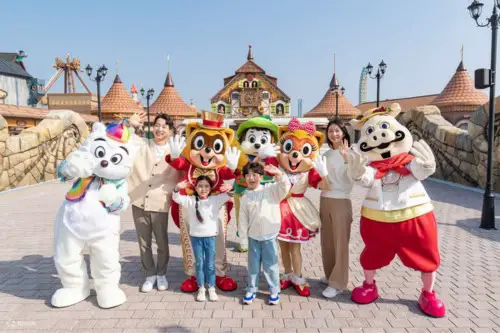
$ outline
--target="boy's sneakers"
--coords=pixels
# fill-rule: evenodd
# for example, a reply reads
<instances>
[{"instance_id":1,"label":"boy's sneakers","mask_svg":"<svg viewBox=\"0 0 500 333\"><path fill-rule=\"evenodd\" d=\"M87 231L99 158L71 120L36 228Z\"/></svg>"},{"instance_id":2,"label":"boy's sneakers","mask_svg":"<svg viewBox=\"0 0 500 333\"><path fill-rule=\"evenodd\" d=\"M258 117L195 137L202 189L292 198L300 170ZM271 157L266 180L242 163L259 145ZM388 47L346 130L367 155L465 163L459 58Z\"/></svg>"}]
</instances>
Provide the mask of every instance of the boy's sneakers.
<instances>
[{"instance_id":1,"label":"boy's sneakers","mask_svg":"<svg viewBox=\"0 0 500 333\"><path fill-rule=\"evenodd\" d=\"M342 293L342 290L337 289L333 287L328 286L322 293L322 295L326 298L332 298L336 296L341 293Z\"/></svg>"},{"instance_id":2,"label":"boy's sneakers","mask_svg":"<svg viewBox=\"0 0 500 333\"><path fill-rule=\"evenodd\" d=\"M277 293L275 294L271 294L268 299L268 303L271 305L277 305L279 303L280 297L279 299L279 294Z\"/></svg>"},{"instance_id":3,"label":"boy's sneakers","mask_svg":"<svg viewBox=\"0 0 500 333\"><path fill-rule=\"evenodd\" d=\"M145 292L149 292L153 289L155 282L156 284L157 277L155 276L149 276L151 277L147 277L141 288L141 291L147 293Z\"/></svg>"},{"instance_id":4,"label":"boy's sneakers","mask_svg":"<svg viewBox=\"0 0 500 333\"><path fill-rule=\"evenodd\" d=\"M205 287L200 287L198 290L198 292L196 300L200 302L202 302L206 301L206 297L205 293L206 291Z\"/></svg>"},{"instance_id":5,"label":"boy's sneakers","mask_svg":"<svg viewBox=\"0 0 500 333\"><path fill-rule=\"evenodd\" d=\"M165 275L158 275L157 278L157 288L159 291L163 291L168 289L168 283L167 279Z\"/></svg>"},{"instance_id":6,"label":"boy's sneakers","mask_svg":"<svg viewBox=\"0 0 500 333\"><path fill-rule=\"evenodd\" d=\"M217 301L218 299L218 295L216 293L215 287L209 287L208 290L209 300L213 302Z\"/></svg>"},{"instance_id":7,"label":"boy's sneakers","mask_svg":"<svg viewBox=\"0 0 500 333\"><path fill-rule=\"evenodd\" d=\"M247 292L244 297L243 300L243 304L251 304L255 298L256 297L256 293Z\"/></svg>"}]
</instances>

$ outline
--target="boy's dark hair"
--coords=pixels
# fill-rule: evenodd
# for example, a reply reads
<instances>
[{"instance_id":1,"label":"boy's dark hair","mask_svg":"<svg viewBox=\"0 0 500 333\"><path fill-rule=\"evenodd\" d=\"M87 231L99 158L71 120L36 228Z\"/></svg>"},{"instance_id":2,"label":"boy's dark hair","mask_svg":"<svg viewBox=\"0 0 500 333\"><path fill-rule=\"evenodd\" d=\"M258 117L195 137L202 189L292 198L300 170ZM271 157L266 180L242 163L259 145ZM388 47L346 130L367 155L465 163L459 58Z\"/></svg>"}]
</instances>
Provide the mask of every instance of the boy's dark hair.
<instances>
[{"instance_id":1,"label":"boy's dark hair","mask_svg":"<svg viewBox=\"0 0 500 333\"><path fill-rule=\"evenodd\" d=\"M258 162L254 162L246 164L242 171L243 175L244 176L245 176L251 172L254 173L258 174L262 176L264 175L264 167L262 163Z\"/></svg>"},{"instance_id":2,"label":"boy's dark hair","mask_svg":"<svg viewBox=\"0 0 500 333\"><path fill-rule=\"evenodd\" d=\"M344 138L348 141L348 145L351 146L351 139L347 129L344 122L340 119L340 118L337 117L330 119L326 129L325 132L326 139L329 147L333 149L333 144L329 138L328 137L328 133L329 127L333 125L337 125L339 127L343 134Z\"/></svg>"},{"instance_id":3,"label":"boy's dark hair","mask_svg":"<svg viewBox=\"0 0 500 333\"><path fill-rule=\"evenodd\" d=\"M153 122L153 126L155 125L158 119L164 119L170 130L174 132L174 134L176 134L172 118L168 115L163 113L159 113L155 118Z\"/></svg>"}]
</instances>

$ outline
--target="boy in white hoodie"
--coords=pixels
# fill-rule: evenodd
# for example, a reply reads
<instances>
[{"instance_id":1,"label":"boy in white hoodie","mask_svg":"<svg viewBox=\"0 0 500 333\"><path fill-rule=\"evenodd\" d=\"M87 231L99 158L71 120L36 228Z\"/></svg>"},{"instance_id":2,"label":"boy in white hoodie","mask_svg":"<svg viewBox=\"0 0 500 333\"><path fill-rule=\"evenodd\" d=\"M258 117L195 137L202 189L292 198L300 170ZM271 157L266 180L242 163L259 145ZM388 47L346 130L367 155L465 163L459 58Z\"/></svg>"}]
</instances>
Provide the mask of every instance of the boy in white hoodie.
<instances>
[{"instance_id":1,"label":"boy in white hoodie","mask_svg":"<svg viewBox=\"0 0 500 333\"><path fill-rule=\"evenodd\" d=\"M243 304L251 304L255 298L257 290L261 265L266 279L270 289L269 304L278 304L280 288L278 259L277 236L281 227L280 203L287 195L291 187L289 179L283 172L273 165L264 166L260 163L249 163L243 169L243 174L248 185L247 192L242 196L240 204L238 232L243 239L248 237L248 283L245 295L243 299ZM275 177L276 183L261 184L264 172Z\"/></svg>"}]
</instances>

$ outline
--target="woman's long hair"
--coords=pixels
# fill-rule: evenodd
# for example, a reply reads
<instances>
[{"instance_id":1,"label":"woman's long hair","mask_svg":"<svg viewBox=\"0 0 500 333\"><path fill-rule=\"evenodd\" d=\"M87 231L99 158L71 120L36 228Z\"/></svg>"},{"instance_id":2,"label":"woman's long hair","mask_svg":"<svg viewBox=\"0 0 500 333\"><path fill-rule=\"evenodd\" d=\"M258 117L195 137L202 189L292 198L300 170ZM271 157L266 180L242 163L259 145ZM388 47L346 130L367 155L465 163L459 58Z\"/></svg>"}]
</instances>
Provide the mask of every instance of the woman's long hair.
<instances>
[{"instance_id":1,"label":"woman's long hair","mask_svg":"<svg viewBox=\"0 0 500 333\"><path fill-rule=\"evenodd\" d=\"M325 134L327 142L329 147L333 149L333 142L329 139L328 135L328 131L331 125L336 125L339 127L343 134L344 138L348 141L348 145L351 146L351 139L344 122L340 119L340 118L336 117L330 119L325 131Z\"/></svg>"},{"instance_id":2,"label":"woman's long hair","mask_svg":"<svg viewBox=\"0 0 500 333\"><path fill-rule=\"evenodd\" d=\"M195 204L196 216L198 220L199 220L202 224L204 220L200 212L199 211L198 206L199 198L198 194L195 189ZM196 180L196 182L195 186L199 183L197 182L203 181L203 180L208 182L211 189L213 186L213 185L209 177L204 175L200 175Z\"/></svg>"}]
</instances>

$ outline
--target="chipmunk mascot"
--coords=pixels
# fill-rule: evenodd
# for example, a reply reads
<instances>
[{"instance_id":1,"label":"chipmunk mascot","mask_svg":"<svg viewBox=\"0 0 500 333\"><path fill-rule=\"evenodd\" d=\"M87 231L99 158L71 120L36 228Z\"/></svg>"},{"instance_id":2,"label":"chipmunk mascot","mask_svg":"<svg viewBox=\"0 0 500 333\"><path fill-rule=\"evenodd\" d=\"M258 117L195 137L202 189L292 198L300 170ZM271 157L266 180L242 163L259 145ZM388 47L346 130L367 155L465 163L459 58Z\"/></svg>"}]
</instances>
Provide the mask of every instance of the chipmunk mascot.
<instances>
[{"instance_id":1,"label":"chipmunk mascot","mask_svg":"<svg viewBox=\"0 0 500 333\"><path fill-rule=\"evenodd\" d=\"M351 297L354 302L361 304L371 303L379 297L375 279L376 270L389 265L397 254L404 266L421 272L423 287L417 304L423 313L433 317L445 317L445 307L442 301L437 298L433 288L440 261L438 242L437 224L430 198L421 182L435 172L436 162L432 151L425 141L414 141L408 129L400 124L395 118L401 111L399 104L392 104L389 108L382 107L366 111L361 120L352 120L351 124L361 132L359 143L349 154L349 175L363 186L369 188L368 192L362 205L360 227L360 232L365 245L360 257L361 266L363 267L365 279L362 285L353 290Z\"/></svg>"},{"instance_id":2,"label":"chipmunk mascot","mask_svg":"<svg viewBox=\"0 0 500 333\"><path fill-rule=\"evenodd\" d=\"M280 152L277 157L267 156L264 160L266 164L279 165L289 178L292 185L290 192L286 199L282 201L280 206L282 219L280 231L278 237L285 273L280 277L280 285L282 290L293 286L298 294L306 297L310 295L310 288L302 274L302 267L301 244L307 242L315 236L321 225L319 213L314 205L305 195L306 190L310 187L322 189L327 187L327 173L326 158L320 156L320 149L325 139L324 134L316 130L315 124L310 121L303 124L294 116L287 126L279 126L279 140ZM268 155L272 154L271 150Z\"/></svg>"},{"instance_id":3,"label":"chipmunk mascot","mask_svg":"<svg viewBox=\"0 0 500 333\"><path fill-rule=\"evenodd\" d=\"M97 303L102 308L116 307L126 301L126 295L119 287L121 271L119 248L120 234L120 214L127 209L130 201L126 179L131 171L137 149L130 139L133 131L121 123L106 126L101 123L94 123L92 132L78 149L70 154L57 168L58 178L64 181L72 178L76 179L57 214L55 226L55 251L54 258L56 269L63 286L52 295L51 304L55 307L66 307L82 301L90 295L89 279L82 253L85 246L89 246L91 271L97 296Z\"/></svg>"},{"instance_id":4,"label":"chipmunk mascot","mask_svg":"<svg viewBox=\"0 0 500 333\"><path fill-rule=\"evenodd\" d=\"M181 194L194 195L194 185L198 176L205 175L211 178L213 184L212 193L217 194L222 184L227 180L235 180L240 152L236 147L229 146L234 138L234 130L223 127L224 123L223 115L218 113L202 111L202 124L195 122L188 123L186 127L186 139L178 135L170 139L171 153L165 157L167 163L178 170L184 171L183 180L188 180L192 187L187 189ZM177 203L172 202L171 211L174 222L180 229L185 272L189 277L181 284L181 290L185 292L194 292L198 290L195 274L194 258L192 246L188 230L187 213L182 211ZM230 201L222 207L220 215L220 229L216 242L216 286L223 291L231 291L237 288L236 282L230 277L226 275L227 265L226 246L227 228L233 203Z\"/></svg>"},{"instance_id":5,"label":"chipmunk mascot","mask_svg":"<svg viewBox=\"0 0 500 333\"><path fill-rule=\"evenodd\" d=\"M279 153L278 138L278 126L274 124L269 116L265 115L252 118L240 124L236 133L236 137L239 148L243 154L240 157L240 171L247 163L260 161L264 162L264 159L271 156L275 156ZM235 193L234 197L236 221L238 225L239 200L245 191L247 185L241 172L235 181ZM248 239L240 239L237 249L240 252L246 252L248 249ZM274 182L274 177L265 174L262 183Z\"/></svg>"}]
</instances>

